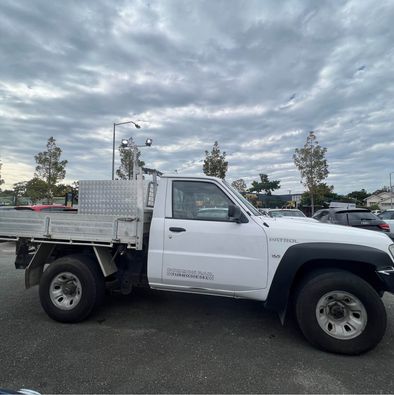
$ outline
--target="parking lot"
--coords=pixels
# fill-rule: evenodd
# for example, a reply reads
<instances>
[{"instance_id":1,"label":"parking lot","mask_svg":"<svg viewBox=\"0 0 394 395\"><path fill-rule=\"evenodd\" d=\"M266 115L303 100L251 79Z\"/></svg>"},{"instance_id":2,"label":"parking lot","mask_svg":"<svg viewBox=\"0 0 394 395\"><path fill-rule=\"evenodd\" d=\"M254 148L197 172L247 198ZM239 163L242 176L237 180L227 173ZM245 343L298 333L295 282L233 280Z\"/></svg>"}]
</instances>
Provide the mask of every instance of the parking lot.
<instances>
[{"instance_id":1,"label":"parking lot","mask_svg":"<svg viewBox=\"0 0 394 395\"><path fill-rule=\"evenodd\" d=\"M109 295L101 309L86 321L79 324L60 324L49 319L40 307L37 288L24 290L24 271L13 269L14 247L12 243L1 243L0 248L0 277L2 281L0 288L0 387L13 389L28 388L44 393L254 393L262 392L281 393L394 393L394 296L386 295L384 299L388 314L388 328L385 338L375 350L359 357L345 357L321 352L311 347L291 322L283 328L275 314L265 310L260 302L140 290L131 296Z\"/></svg>"}]
</instances>

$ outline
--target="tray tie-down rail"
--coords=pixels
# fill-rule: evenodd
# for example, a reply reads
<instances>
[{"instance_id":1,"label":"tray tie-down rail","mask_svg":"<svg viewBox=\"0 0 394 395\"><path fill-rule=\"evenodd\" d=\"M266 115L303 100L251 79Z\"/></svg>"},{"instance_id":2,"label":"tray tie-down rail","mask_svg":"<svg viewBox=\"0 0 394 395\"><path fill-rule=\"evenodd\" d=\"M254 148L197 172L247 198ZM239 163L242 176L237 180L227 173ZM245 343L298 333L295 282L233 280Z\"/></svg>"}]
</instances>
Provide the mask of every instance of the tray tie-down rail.
<instances>
[{"instance_id":1,"label":"tray tie-down rail","mask_svg":"<svg viewBox=\"0 0 394 395\"><path fill-rule=\"evenodd\" d=\"M121 240L118 236L119 226L119 222L135 222L133 221L139 222L139 218L137 217L119 217L114 220L112 228L112 242L118 242ZM43 237L48 238L48 239L52 238L52 235L50 231L51 221L51 217L47 216L49 217L45 217L44 228L44 232Z\"/></svg>"}]
</instances>

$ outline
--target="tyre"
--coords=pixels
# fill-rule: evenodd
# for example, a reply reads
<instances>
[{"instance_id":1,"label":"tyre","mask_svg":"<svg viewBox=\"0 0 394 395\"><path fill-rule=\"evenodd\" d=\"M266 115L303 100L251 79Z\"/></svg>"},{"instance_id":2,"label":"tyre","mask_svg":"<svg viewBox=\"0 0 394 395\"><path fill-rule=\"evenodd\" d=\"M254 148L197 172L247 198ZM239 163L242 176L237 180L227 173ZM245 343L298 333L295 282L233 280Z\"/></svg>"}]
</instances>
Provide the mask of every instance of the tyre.
<instances>
[{"instance_id":1,"label":"tyre","mask_svg":"<svg viewBox=\"0 0 394 395\"><path fill-rule=\"evenodd\" d=\"M49 317L57 321L70 323L79 322L87 318L97 304L101 302L104 296L104 281L103 277L99 271L95 262L90 257L79 255L70 255L58 259L51 264L44 272L40 280L39 291L40 301L43 308Z\"/></svg>"},{"instance_id":2,"label":"tyre","mask_svg":"<svg viewBox=\"0 0 394 395\"><path fill-rule=\"evenodd\" d=\"M361 278L351 273L343 271L330 271L320 273L308 278L300 288L296 301L296 315L299 326L307 340L312 344L327 351L340 354L355 355L363 353L375 347L383 337L386 329L386 311L381 299L373 287Z\"/></svg>"}]
</instances>

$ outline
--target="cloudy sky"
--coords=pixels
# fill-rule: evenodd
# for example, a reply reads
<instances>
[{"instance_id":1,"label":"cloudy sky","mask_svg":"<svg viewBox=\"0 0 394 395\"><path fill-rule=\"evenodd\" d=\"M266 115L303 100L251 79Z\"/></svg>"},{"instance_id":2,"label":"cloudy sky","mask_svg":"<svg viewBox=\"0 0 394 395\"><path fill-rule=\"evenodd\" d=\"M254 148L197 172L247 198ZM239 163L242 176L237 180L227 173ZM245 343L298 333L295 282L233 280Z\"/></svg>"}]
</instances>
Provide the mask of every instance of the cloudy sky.
<instances>
[{"instance_id":1,"label":"cloudy sky","mask_svg":"<svg viewBox=\"0 0 394 395\"><path fill-rule=\"evenodd\" d=\"M62 159L68 159L66 182L81 179L107 179L111 177L112 123L133 120L141 124L141 130L128 125L116 127L116 141L132 136L139 143L152 136L155 144L141 153L146 165L163 171L201 174L204 151L211 148L215 139L227 154L229 165L227 180L244 178L248 184L262 172L281 181L281 192L301 192L303 188L292 160L294 149L304 144L308 131L315 130L319 143L326 148L330 174L327 181L340 194L365 187L369 192L389 183L389 172L394 171L394 1L321 1L183 0L90 1L0 0L0 158L5 187L32 178L35 166L34 155L44 150L48 138L52 135L63 150Z\"/></svg>"}]
</instances>

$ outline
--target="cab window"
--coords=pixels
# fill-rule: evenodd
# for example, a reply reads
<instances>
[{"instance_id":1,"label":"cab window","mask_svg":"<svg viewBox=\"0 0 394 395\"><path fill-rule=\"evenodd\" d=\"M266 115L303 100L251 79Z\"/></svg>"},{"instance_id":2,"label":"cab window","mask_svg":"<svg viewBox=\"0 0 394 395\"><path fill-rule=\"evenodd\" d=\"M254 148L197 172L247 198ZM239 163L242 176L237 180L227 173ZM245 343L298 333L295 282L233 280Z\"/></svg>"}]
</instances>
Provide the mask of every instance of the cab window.
<instances>
[{"instance_id":1,"label":"cab window","mask_svg":"<svg viewBox=\"0 0 394 395\"><path fill-rule=\"evenodd\" d=\"M232 202L219 187L212 183L207 182L189 181L173 181L172 198L172 210L173 218L180 219L206 220L217 221L229 221L228 212L228 207Z\"/></svg>"}]
</instances>

